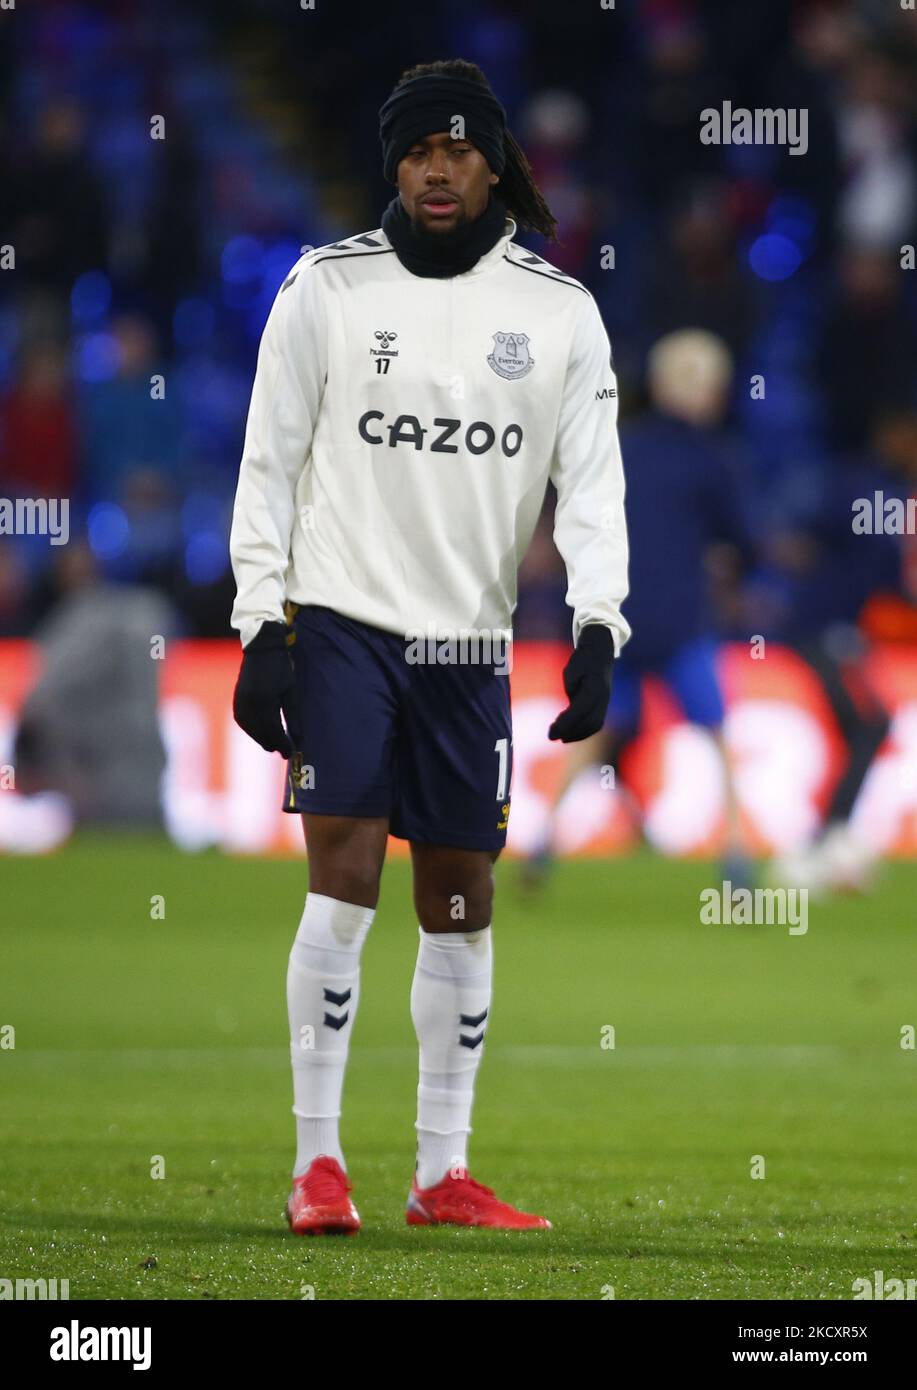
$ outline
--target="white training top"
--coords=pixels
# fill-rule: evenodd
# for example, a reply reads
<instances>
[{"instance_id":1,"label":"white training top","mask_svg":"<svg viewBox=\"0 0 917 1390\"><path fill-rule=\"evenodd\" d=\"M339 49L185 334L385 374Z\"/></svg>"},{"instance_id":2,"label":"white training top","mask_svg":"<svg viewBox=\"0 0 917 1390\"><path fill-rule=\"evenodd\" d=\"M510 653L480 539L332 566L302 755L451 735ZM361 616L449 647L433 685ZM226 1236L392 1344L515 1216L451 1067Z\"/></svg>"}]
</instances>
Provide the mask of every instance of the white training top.
<instances>
[{"instance_id":1,"label":"white training top","mask_svg":"<svg viewBox=\"0 0 917 1390\"><path fill-rule=\"evenodd\" d=\"M299 260L278 292L261 338L229 542L237 590L232 620L245 646L265 620L284 621L284 600L319 605L400 635L509 631L516 602L516 570L530 542L550 478L558 491L554 538L566 566L574 643L587 622L609 626L618 652L631 632L619 609L628 591L623 472L617 434L617 393L610 346L595 300L582 284L511 240L517 226L508 218L504 235L469 271L445 280L414 276L403 266L381 229L316 249Z\"/></svg>"}]
</instances>

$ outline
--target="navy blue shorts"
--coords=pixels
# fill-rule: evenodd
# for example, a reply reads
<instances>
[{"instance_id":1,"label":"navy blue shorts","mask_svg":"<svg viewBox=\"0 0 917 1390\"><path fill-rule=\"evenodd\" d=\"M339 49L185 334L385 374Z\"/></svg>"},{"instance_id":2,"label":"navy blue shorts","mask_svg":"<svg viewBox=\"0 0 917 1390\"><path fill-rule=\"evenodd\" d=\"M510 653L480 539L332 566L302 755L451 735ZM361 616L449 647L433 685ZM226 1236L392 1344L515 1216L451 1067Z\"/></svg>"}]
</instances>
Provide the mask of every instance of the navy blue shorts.
<instances>
[{"instance_id":1,"label":"navy blue shorts","mask_svg":"<svg viewBox=\"0 0 917 1390\"><path fill-rule=\"evenodd\" d=\"M408 661L408 640L317 605L287 606L296 638L290 648L296 678L303 749L288 764L284 811L390 819L390 833L412 842L480 850L496 850L505 846L512 772L512 736L509 677L501 663L459 664Z\"/></svg>"}]
</instances>

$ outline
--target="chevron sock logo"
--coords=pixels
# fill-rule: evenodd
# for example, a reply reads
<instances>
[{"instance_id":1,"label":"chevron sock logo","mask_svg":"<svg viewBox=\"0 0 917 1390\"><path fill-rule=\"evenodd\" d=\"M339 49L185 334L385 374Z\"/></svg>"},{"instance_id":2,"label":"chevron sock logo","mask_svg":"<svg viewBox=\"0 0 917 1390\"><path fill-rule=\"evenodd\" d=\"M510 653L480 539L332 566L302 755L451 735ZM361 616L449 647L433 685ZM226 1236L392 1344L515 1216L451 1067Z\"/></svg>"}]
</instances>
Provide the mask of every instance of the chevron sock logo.
<instances>
[{"instance_id":1,"label":"chevron sock logo","mask_svg":"<svg viewBox=\"0 0 917 1390\"><path fill-rule=\"evenodd\" d=\"M477 1036L460 1033L459 1040L460 1045L473 1050L478 1047L484 1037L484 1029L483 1025L487 1017L488 1011L486 1007L478 1016L460 1014L460 1027L482 1028Z\"/></svg>"},{"instance_id":2,"label":"chevron sock logo","mask_svg":"<svg viewBox=\"0 0 917 1390\"><path fill-rule=\"evenodd\" d=\"M324 1001L340 1008L349 1002L351 996L351 987L339 994L325 987L323 991ZM335 1015L325 1011L323 1023L337 1032L347 1023L349 1016L349 1009L341 1015Z\"/></svg>"}]
</instances>

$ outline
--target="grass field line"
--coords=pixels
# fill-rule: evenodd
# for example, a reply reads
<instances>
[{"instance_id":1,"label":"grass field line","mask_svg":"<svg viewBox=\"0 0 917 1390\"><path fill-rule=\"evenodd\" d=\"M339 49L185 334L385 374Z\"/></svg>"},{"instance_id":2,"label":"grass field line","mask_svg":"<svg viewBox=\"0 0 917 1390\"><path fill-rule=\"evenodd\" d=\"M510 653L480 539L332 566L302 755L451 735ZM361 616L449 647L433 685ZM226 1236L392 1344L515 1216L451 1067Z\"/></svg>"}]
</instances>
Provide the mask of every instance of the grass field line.
<instances>
[{"instance_id":1,"label":"grass field line","mask_svg":"<svg viewBox=\"0 0 917 1390\"><path fill-rule=\"evenodd\" d=\"M597 1043L590 1045L533 1044L492 1046L487 1053L499 1062L523 1066L564 1066L641 1067L691 1066L721 1068L759 1067L763 1064L788 1068L832 1066L889 1058L890 1049L883 1047L844 1047L828 1044L619 1045L613 1049L604 1049ZM229 1043L205 1047L84 1049L78 1048L16 1049L14 1062L10 1057L6 1064L41 1067L48 1064L78 1068L102 1062L126 1068L167 1067L174 1070L190 1064L231 1065L243 1059L248 1064L278 1066L288 1061L288 1050L283 1047L248 1047ZM350 1057L359 1066L416 1063L417 1049L413 1046L360 1047L356 1042Z\"/></svg>"}]
</instances>

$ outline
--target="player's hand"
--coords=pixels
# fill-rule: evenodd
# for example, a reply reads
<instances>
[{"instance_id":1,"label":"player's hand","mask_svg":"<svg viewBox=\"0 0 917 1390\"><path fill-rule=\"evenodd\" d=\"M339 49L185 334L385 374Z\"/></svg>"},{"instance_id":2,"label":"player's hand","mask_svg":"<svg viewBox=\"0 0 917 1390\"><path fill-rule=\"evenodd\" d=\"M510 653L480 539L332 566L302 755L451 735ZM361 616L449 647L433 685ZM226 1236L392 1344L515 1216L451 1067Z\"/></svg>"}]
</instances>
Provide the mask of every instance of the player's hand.
<instances>
[{"instance_id":1,"label":"player's hand","mask_svg":"<svg viewBox=\"0 0 917 1390\"><path fill-rule=\"evenodd\" d=\"M299 752L301 741L296 714L296 690L293 667L287 645L288 628L282 622L264 622L255 637L245 648L233 700L233 713L236 723L254 740L268 752L279 752L288 758L295 749Z\"/></svg>"},{"instance_id":2,"label":"player's hand","mask_svg":"<svg viewBox=\"0 0 917 1390\"><path fill-rule=\"evenodd\" d=\"M565 667L563 674L564 687L569 701L568 707L560 713L549 728L548 738L566 743L581 741L597 733L604 725L611 690L614 647L611 630L601 624L589 624L582 629L577 646Z\"/></svg>"}]
</instances>

